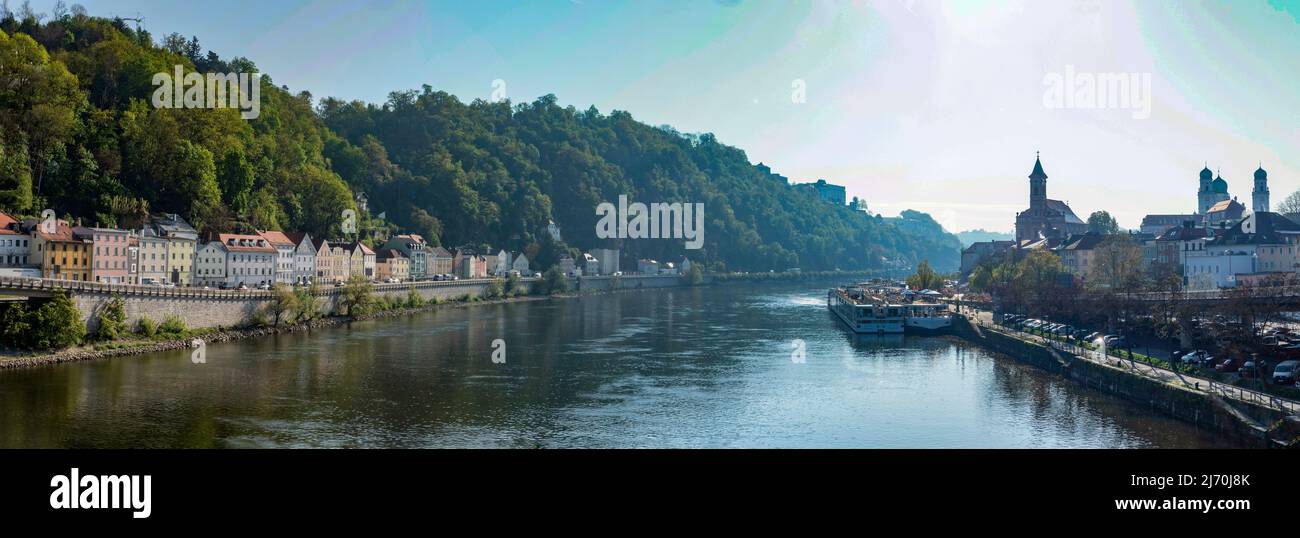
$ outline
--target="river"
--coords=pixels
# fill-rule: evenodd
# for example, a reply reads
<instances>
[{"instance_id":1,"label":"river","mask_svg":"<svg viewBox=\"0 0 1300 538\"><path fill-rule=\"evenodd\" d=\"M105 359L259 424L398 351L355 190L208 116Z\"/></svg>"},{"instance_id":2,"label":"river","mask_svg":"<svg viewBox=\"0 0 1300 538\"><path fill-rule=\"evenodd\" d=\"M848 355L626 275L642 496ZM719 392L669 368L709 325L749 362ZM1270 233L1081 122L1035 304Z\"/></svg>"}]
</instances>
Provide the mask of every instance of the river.
<instances>
[{"instance_id":1,"label":"river","mask_svg":"<svg viewBox=\"0 0 1300 538\"><path fill-rule=\"evenodd\" d=\"M207 346L205 363L193 363L189 350L0 372L0 447L864 447L873 448L1204 447L1233 446L1203 431L1108 395L1087 389L952 337L854 337L825 311L825 284L767 283L646 291L466 307L445 307L418 315Z\"/></svg>"}]
</instances>

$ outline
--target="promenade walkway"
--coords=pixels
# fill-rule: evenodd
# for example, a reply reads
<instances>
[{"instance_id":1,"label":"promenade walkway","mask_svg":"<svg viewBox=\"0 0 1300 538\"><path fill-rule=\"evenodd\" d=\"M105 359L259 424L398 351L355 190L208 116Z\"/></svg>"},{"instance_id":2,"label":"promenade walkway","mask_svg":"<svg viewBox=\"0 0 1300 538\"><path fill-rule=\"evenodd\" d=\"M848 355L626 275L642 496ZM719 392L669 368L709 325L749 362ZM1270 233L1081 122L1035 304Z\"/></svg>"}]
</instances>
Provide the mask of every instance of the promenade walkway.
<instances>
[{"instance_id":1,"label":"promenade walkway","mask_svg":"<svg viewBox=\"0 0 1300 538\"><path fill-rule=\"evenodd\" d=\"M992 313L985 311L977 311L967 316L983 330L992 330L1015 338L1040 344L1072 355L1080 359L1114 368L1119 368L1167 384L1176 385L1188 390L1270 408L1292 415L1300 415L1300 402L1254 390L1226 384L1209 379L1190 375L1142 362L1110 355L1065 341L1055 340L993 323Z\"/></svg>"}]
</instances>

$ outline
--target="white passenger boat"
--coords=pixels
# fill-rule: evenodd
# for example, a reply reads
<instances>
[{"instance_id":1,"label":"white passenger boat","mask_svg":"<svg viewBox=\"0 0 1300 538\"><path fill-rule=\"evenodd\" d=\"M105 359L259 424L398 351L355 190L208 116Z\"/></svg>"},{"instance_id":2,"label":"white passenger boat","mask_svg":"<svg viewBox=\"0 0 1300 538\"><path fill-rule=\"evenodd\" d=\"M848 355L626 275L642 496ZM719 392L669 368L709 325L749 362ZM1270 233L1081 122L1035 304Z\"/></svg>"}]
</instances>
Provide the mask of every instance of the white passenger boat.
<instances>
[{"instance_id":1,"label":"white passenger boat","mask_svg":"<svg viewBox=\"0 0 1300 538\"><path fill-rule=\"evenodd\" d=\"M951 326L952 320L947 305L927 302L908 302L897 294L865 285L855 285L830 289L828 293L827 304L829 310L833 313L855 333L868 334L885 334L911 332L932 332L943 331Z\"/></svg>"}]
</instances>

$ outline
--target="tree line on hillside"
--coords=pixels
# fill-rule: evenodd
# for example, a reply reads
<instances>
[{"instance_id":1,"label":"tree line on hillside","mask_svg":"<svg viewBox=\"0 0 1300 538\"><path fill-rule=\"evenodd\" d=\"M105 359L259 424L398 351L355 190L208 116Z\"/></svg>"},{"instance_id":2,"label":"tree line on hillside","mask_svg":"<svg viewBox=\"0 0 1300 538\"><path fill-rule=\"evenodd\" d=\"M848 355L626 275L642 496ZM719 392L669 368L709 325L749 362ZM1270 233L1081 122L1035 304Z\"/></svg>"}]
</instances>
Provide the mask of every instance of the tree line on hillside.
<instances>
[{"instance_id":1,"label":"tree line on hillside","mask_svg":"<svg viewBox=\"0 0 1300 538\"><path fill-rule=\"evenodd\" d=\"M926 258L941 271L956 270L961 243L924 213L910 212L893 220L828 203L751 164L743 151L721 143L711 134L692 135L641 123L626 112L564 107L551 94L526 103L474 101L467 103L431 87L391 93L383 104L322 99L274 85L270 76L262 75L260 117L245 122L234 109L158 109L150 105L153 73L171 73L177 64L187 72L257 72L256 64L245 58L226 59L175 33L157 40L146 30L86 14L85 9L58 7L49 17L26 10L0 12L0 94L0 211L33 216L48 207L92 225L136 228L152 213L180 213L203 232L239 232L257 229L304 231L318 237L336 238L344 209L359 210L353 193L366 193L371 211L359 211L364 238L404 231L419 233L436 246L486 245L524 252L545 266L573 249L622 248L626 259L694 260L713 270L862 269L915 264ZM640 202L692 202L705 204L704 248L690 251L679 240L635 241L596 238L596 206L623 195ZM552 220L563 228L563 242L551 241L542 230Z\"/></svg>"}]
</instances>

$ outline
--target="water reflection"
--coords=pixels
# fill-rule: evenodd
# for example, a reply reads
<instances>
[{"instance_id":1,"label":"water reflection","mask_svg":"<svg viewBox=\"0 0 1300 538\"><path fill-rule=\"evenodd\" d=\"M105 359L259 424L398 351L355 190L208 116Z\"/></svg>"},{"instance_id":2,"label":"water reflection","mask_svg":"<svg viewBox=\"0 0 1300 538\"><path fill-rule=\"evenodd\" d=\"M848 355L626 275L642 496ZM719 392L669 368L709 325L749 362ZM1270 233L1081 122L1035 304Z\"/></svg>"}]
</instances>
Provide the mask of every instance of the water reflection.
<instances>
[{"instance_id":1,"label":"water reflection","mask_svg":"<svg viewBox=\"0 0 1300 538\"><path fill-rule=\"evenodd\" d=\"M950 338L849 334L824 309L822 287L767 284L637 292L562 300L445 308L427 314L208 347L207 363L194 365L185 350L131 358L0 372L0 447L1065 447L1213 447L1218 442L1202 432ZM506 341L506 363L492 363L492 340ZM805 361L791 360L791 342L805 342Z\"/></svg>"}]
</instances>

